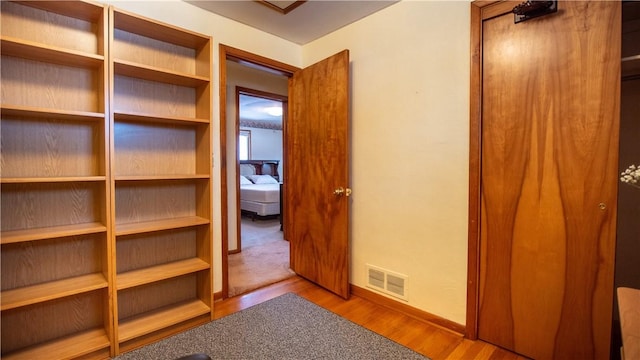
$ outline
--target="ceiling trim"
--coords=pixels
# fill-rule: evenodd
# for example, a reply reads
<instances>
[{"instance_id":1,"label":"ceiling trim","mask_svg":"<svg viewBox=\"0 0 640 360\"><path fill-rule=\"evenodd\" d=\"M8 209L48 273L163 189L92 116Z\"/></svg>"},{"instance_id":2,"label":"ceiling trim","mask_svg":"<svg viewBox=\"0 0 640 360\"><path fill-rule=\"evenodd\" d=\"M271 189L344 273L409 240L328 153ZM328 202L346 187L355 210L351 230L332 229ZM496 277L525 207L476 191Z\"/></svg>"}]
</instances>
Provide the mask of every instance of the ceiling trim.
<instances>
[{"instance_id":1,"label":"ceiling trim","mask_svg":"<svg viewBox=\"0 0 640 360\"><path fill-rule=\"evenodd\" d=\"M307 1L308 0L298 0L287 6L283 8L283 7L277 5L274 1L262 0L253 0L263 5L280 13L285 15L292 11L293 10Z\"/></svg>"}]
</instances>

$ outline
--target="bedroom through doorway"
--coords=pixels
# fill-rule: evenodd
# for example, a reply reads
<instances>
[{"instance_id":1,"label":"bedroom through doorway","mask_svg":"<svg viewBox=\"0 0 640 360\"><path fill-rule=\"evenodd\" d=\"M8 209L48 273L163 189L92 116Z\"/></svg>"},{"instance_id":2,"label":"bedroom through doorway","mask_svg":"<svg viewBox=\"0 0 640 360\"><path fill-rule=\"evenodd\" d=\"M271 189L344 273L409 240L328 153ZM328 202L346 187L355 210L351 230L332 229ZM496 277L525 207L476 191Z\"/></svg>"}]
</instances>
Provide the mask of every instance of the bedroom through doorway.
<instances>
[{"instance_id":1,"label":"bedroom through doorway","mask_svg":"<svg viewBox=\"0 0 640 360\"><path fill-rule=\"evenodd\" d=\"M295 275L289 268L289 244L284 239L281 220L281 189L283 181L283 126L286 116L288 77L280 74L275 74L227 59L226 66L227 115L227 134L228 164L235 164L235 171L231 171L233 166L228 167L228 189L236 188L235 194L229 190L228 205L229 224L226 297L237 296ZM234 206L236 216L231 216Z\"/></svg>"}]
</instances>

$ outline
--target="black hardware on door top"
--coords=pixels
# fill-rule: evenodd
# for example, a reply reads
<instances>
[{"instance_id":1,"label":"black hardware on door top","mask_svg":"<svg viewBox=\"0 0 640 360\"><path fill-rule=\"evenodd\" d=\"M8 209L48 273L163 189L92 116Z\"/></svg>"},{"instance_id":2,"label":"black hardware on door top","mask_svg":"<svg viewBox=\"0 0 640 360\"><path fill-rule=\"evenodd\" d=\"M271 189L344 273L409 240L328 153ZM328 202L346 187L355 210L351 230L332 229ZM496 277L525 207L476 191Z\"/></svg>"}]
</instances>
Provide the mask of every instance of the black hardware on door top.
<instances>
[{"instance_id":1,"label":"black hardware on door top","mask_svg":"<svg viewBox=\"0 0 640 360\"><path fill-rule=\"evenodd\" d=\"M514 7L512 11L514 14L514 24L545 15L557 12L557 1L532 1L526 1Z\"/></svg>"}]
</instances>

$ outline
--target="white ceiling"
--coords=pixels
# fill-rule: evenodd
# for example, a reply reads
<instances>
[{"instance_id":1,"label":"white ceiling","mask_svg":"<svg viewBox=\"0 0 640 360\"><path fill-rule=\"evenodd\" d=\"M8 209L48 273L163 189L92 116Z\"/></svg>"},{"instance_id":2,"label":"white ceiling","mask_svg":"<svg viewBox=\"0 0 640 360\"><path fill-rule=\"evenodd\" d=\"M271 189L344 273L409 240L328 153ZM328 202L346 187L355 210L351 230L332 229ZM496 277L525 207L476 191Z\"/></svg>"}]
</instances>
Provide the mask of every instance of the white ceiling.
<instances>
[{"instance_id":1,"label":"white ceiling","mask_svg":"<svg viewBox=\"0 0 640 360\"><path fill-rule=\"evenodd\" d=\"M256 1L250 0L183 0L189 3L206 10L302 45L321 37L378 11L398 1L399 0L311 0L305 1L285 14L283 11L275 10ZM268 115L264 109L281 104L267 99L245 97L241 97L239 106L241 122L245 122L244 126L262 126L261 123L275 128L282 125L282 117ZM269 1L281 9L291 5L297 1Z\"/></svg>"},{"instance_id":2,"label":"white ceiling","mask_svg":"<svg viewBox=\"0 0 640 360\"><path fill-rule=\"evenodd\" d=\"M280 11L271 8L257 1L247 0L183 0L191 4L216 14L242 23L301 45L305 44L376 12L398 1L399 0L340 0L336 1L320 0L310 0L306 1L286 14ZM285 7L293 1L270 1L281 7Z\"/></svg>"},{"instance_id":3,"label":"white ceiling","mask_svg":"<svg viewBox=\"0 0 640 360\"><path fill-rule=\"evenodd\" d=\"M216 14L236 21L301 45L308 43L385 8L399 0L309 0L304 2L286 13L282 11L268 7L258 1L250 0L183 0L191 4ZM259 123L272 127L282 126L282 117L275 117L265 113L265 108L275 106L271 100L247 97L240 97L240 122L245 122L244 126L260 126ZM283 10L297 1L269 1Z\"/></svg>"}]
</instances>

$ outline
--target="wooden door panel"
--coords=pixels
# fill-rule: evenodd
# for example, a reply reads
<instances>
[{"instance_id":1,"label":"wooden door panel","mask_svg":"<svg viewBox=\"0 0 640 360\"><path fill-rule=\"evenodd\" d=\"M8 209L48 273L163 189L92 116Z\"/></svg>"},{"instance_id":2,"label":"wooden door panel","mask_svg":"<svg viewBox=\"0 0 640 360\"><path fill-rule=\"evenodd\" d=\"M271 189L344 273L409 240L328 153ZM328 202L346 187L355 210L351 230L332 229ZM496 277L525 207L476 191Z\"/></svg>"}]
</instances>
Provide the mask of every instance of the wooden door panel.
<instances>
[{"instance_id":1,"label":"wooden door panel","mask_svg":"<svg viewBox=\"0 0 640 360\"><path fill-rule=\"evenodd\" d=\"M348 97L349 55L347 50L295 73L290 81L289 96L289 120L286 124L286 138L287 158L285 162L286 190L285 212L287 237L291 245L291 268L298 274L324 287L345 298L349 296L348 200L346 196L337 196L332 192L339 187L345 188L349 185L348 172Z\"/></svg>"},{"instance_id":2,"label":"wooden door panel","mask_svg":"<svg viewBox=\"0 0 640 360\"><path fill-rule=\"evenodd\" d=\"M609 350L615 234L620 71L620 2L559 2L559 13L514 25L512 13L483 22L483 58L481 236L479 334L480 338L537 359L562 358L608 358Z\"/></svg>"}]
</instances>

